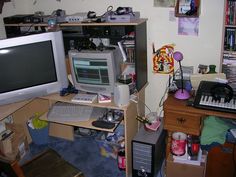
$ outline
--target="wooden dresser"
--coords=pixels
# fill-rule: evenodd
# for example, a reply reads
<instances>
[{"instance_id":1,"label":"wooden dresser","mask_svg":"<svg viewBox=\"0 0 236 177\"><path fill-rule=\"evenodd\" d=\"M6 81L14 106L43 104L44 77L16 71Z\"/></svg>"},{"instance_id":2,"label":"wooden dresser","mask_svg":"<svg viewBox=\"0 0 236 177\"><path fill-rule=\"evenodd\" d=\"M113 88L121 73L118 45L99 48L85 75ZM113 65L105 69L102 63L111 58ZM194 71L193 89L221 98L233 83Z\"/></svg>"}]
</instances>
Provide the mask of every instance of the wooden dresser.
<instances>
[{"instance_id":1,"label":"wooden dresser","mask_svg":"<svg viewBox=\"0 0 236 177\"><path fill-rule=\"evenodd\" d=\"M201 130L203 126L203 120L205 117L210 115L225 118L236 119L236 114L209 110L202 109L198 109L191 106L187 106L187 102L184 100L179 100L175 98L172 94L170 94L164 103L164 127L168 132L166 155L167 158L170 152L171 138L172 132L183 132L189 134L201 136ZM223 159L218 159L216 162L213 157L213 156L217 155L210 151L208 155L207 167L206 174L207 177L213 177L213 175L218 174L217 169L213 167L215 166L220 167L219 163L226 161L228 160ZM229 165L228 168L221 169L217 168L220 170L233 171L232 165ZM231 161L233 164L232 157L232 151L231 154ZM235 159L236 161L236 157L235 155Z\"/></svg>"}]
</instances>

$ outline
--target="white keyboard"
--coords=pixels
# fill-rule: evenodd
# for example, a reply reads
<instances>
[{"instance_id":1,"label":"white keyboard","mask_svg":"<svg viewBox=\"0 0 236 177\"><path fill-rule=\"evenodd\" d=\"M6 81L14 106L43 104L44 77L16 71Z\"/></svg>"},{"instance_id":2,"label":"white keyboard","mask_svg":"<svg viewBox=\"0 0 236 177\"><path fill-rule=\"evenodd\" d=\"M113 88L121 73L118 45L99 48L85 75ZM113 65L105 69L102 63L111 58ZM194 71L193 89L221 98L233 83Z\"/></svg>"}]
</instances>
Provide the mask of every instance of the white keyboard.
<instances>
[{"instance_id":1,"label":"white keyboard","mask_svg":"<svg viewBox=\"0 0 236 177\"><path fill-rule=\"evenodd\" d=\"M48 120L53 121L60 121L64 122L69 121L88 121L91 117L96 118L103 115L105 111L105 109L103 108L95 108L90 106L74 104L70 103L60 102L56 102L52 107L48 113ZM97 117L94 117L95 116Z\"/></svg>"}]
</instances>

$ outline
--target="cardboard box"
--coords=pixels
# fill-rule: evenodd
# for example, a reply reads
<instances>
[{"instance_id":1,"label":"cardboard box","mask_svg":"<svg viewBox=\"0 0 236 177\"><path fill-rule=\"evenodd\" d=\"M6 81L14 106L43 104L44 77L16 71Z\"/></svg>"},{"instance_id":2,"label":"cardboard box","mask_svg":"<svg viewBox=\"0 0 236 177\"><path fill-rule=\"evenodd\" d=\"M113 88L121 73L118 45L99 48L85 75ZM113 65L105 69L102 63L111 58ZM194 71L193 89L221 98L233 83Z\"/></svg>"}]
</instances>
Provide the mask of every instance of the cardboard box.
<instances>
[{"instance_id":1,"label":"cardboard box","mask_svg":"<svg viewBox=\"0 0 236 177\"><path fill-rule=\"evenodd\" d=\"M171 154L170 154L167 159L166 164L166 177L200 177L204 177L205 175L205 170L206 162L202 163L201 164L200 166L196 165L187 164L183 164L175 162L173 162L173 159Z\"/></svg>"},{"instance_id":2,"label":"cardboard box","mask_svg":"<svg viewBox=\"0 0 236 177\"><path fill-rule=\"evenodd\" d=\"M5 155L9 153L12 153L13 150L12 145L12 141L13 135L11 131L11 135L10 133L7 137L0 140L0 153L1 155Z\"/></svg>"},{"instance_id":3,"label":"cardboard box","mask_svg":"<svg viewBox=\"0 0 236 177\"><path fill-rule=\"evenodd\" d=\"M9 160L20 160L26 153L29 148L28 141L27 143L27 138L23 128L22 125L16 124L6 124L6 129L13 131L12 137L8 140L10 140L10 142L8 142L8 148L12 149L6 153L5 153L0 154L4 156Z\"/></svg>"}]
</instances>

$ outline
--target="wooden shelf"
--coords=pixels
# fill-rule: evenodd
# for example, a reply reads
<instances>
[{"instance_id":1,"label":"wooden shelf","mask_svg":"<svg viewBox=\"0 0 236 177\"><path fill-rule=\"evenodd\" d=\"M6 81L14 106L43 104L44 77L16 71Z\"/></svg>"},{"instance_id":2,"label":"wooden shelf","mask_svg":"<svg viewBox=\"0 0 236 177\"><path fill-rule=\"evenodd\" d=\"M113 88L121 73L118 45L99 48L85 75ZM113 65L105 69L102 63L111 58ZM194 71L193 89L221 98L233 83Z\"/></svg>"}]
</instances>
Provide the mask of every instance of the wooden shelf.
<instances>
[{"instance_id":1,"label":"wooden shelf","mask_svg":"<svg viewBox=\"0 0 236 177\"><path fill-rule=\"evenodd\" d=\"M25 101L20 102L4 105L0 106L0 120L2 120L16 111L23 107L27 104L31 102L33 100L27 100Z\"/></svg>"},{"instance_id":2,"label":"wooden shelf","mask_svg":"<svg viewBox=\"0 0 236 177\"><path fill-rule=\"evenodd\" d=\"M96 22L88 23L90 22L86 23L81 22L73 23L63 23L57 24L61 27L72 26L117 26L124 25L129 26L138 25L143 23L147 21L147 19L142 19L142 18L140 19L133 20L130 22L109 22L95 23ZM3 24L7 27L26 27L30 26L37 27L35 26L42 27L47 27L48 24L46 23L18 23L16 24Z\"/></svg>"},{"instance_id":3,"label":"wooden shelf","mask_svg":"<svg viewBox=\"0 0 236 177\"><path fill-rule=\"evenodd\" d=\"M58 94L52 94L44 97L40 97L43 99L50 100L52 105L56 101L65 102L76 104L85 105L94 107L107 108L119 110L123 111L127 111L126 110L128 106L120 107L116 106L113 101L110 103L89 103L77 103L71 102L71 100L75 95L76 94L71 94L67 96L63 96L63 97ZM73 122L74 121L67 122L63 122L63 124L67 125L80 127L85 128L110 132L114 132L114 131L120 123L121 122L117 123L115 127L111 129L99 128L93 126L92 123L95 120L97 120L97 118L92 118L87 121L83 121ZM45 112L40 118L42 120L48 121L47 114L49 112ZM60 121L50 121L51 122L62 124L62 122Z\"/></svg>"},{"instance_id":4,"label":"wooden shelf","mask_svg":"<svg viewBox=\"0 0 236 177\"><path fill-rule=\"evenodd\" d=\"M225 27L230 28L236 28L236 25L225 25Z\"/></svg>"},{"instance_id":5,"label":"wooden shelf","mask_svg":"<svg viewBox=\"0 0 236 177\"><path fill-rule=\"evenodd\" d=\"M39 118L42 120L43 120L56 123L61 124L72 126L85 128L97 130L109 132L114 132L116 128L117 128L120 123L121 122L117 123L116 123L115 127L110 129L102 128L94 127L92 124L93 121L97 120L97 118L92 118L87 121L69 121L61 123L63 122L61 121L49 121L47 116L48 112L45 113Z\"/></svg>"}]
</instances>

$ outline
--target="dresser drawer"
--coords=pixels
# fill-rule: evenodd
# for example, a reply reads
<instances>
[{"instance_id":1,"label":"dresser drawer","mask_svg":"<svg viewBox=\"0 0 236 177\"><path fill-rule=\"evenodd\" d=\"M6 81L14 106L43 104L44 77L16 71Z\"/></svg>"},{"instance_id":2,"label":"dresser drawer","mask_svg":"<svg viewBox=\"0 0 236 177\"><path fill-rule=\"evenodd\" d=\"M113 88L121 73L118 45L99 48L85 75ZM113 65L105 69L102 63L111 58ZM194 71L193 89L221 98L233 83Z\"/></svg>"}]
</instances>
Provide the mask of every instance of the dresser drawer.
<instances>
[{"instance_id":1,"label":"dresser drawer","mask_svg":"<svg viewBox=\"0 0 236 177\"><path fill-rule=\"evenodd\" d=\"M164 113L164 128L168 130L169 131L178 131L183 132L188 134L199 135L200 135L201 125L201 115L199 114L183 113L185 112L179 113L181 112L171 111L169 110Z\"/></svg>"}]
</instances>

